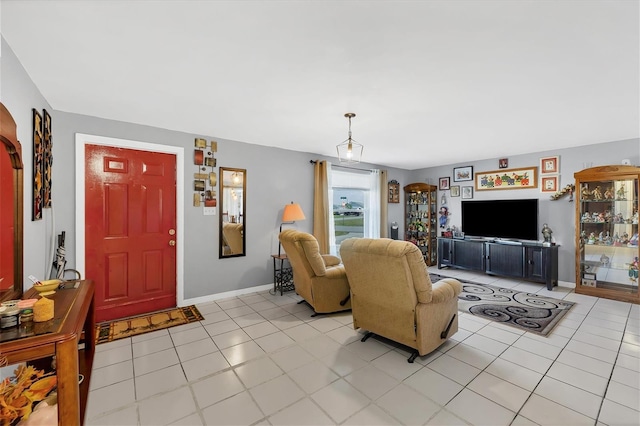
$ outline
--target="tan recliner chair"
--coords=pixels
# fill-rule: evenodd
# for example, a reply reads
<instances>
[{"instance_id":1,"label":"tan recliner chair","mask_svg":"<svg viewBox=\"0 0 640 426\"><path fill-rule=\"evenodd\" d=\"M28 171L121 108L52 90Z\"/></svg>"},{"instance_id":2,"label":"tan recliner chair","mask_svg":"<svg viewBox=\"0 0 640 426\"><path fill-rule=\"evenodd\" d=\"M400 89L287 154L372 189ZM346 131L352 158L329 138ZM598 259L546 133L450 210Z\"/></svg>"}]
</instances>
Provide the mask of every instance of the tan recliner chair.
<instances>
[{"instance_id":1,"label":"tan recliner chair","mask_svg":"<svg viewBox=\"0 0 640 426\"><path fill-rule=\"evenodd\" d=\"M223 241L226 247L226 254L243 254L243 224L239 223L232 223L224 222L223 225Z\"/></svg>"},{"instance_id":2,"label":"tan recliner chair","mask_svg":"<svg viewBox=\"0 0 640 426\"><path fill-rule=\"evenodd\" d=\"M315 314L337 312L351 309L351 304L349 298L349 286L345 270L338 257L326 254L320 254L318 242L313 235L295 230L289 229L282 231L279 235L279 239L292 267L295 291L314 309Z\"/></svg>"},{"instance_id":3,"label":"tan recliner chair","mask_svg":"<svg viewBox=\"0 0 640 426\"><path fill-rule=\"evenodd\" d=\"M415 349L408 361L413 362L418 354L422 356L432 352L458 330L458 318L457 313L458 297L463 287L458 280L448 278L439 281L432 285L426 266L419 248L410 242L387 239L350 238L342 242L340 252L350 285L354 329L361 328L368 331L362 341L374 334L381 336Z\"/></svg>"}]
</instances>

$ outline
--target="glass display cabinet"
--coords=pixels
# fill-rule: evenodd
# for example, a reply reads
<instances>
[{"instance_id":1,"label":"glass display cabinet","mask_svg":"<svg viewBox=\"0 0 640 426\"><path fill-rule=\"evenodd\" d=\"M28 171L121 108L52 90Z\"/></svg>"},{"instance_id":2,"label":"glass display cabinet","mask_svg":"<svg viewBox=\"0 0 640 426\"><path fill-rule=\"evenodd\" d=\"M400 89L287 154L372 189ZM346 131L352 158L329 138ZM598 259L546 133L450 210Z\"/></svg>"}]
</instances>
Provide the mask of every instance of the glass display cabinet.
<instances>
[{"instance_id":1,"label":"glass display cabinet","mask_svg":"<svg viewBox=\"0 0 640 426\"><path fill-rule=\"evenodd\" d=\"M640 255L638 240L639 179L640 175L640 168L632 166L604 166L586 169L575 173L577 197L576 212L576 293L584 294L640 304L640 296L638 292L638 262Z\"/></svg>"},{"instance_id":2,"label":"glass display cabinet","mask_svg":"<svg viewBox=\"0 0 640 426\"><path fill-rule=\"evenodd\" d=\"M405 213L405 240L413 243L419 247L428 266L437 265L437 186L420 183L413 183L404 187Z\"/></svg>"}]
</instances>

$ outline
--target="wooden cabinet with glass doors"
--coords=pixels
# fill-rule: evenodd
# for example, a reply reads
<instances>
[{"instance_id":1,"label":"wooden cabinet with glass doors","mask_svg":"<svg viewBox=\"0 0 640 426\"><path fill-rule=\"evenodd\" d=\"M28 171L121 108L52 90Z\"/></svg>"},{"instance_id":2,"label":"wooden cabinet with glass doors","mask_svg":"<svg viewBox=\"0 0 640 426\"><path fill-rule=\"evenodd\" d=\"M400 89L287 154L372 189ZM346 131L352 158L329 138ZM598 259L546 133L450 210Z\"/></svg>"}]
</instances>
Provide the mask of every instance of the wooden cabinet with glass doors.
<instances>
[{"instance_id":1,"label":"wooden cabinet with glass doors","mask_svg":"<svg viewBox=\"0 0 640 426\"><path fill-rule=\"evenodd\" d=\"M577 197L576 212L576 293L584 294L640 304L640 295L638 291L638 262L640 255L638 240L639 181L640 175L640 168L632 166L603 166L586 169L575 173Z\"/></svg>"},{"instance_id":2,"label":"wooden cabinet with glass doors","mask_svg":"<svg viewBox=\"0 0 640 426\"><path fill-rule=\"evenodd\" d=\"M427 266L437 265L437 186L420 183L413 183L404 187L405 213L405 240L413 243L420 248Z\"/></svg>"}]
</instances>

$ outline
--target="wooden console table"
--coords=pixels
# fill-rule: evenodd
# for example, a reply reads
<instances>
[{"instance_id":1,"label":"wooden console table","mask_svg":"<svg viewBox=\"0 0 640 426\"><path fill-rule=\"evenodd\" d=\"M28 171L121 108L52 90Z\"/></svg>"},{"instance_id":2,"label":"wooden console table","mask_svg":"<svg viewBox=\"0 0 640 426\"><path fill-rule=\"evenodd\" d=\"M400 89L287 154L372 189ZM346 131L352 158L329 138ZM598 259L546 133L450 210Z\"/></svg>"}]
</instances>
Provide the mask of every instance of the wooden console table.
<instances>
[{"instance_id":1,"label":"wooden console table","mask_svg":"<svg viewBox=\"0 0 640 426\"><path fill-rule=\"evenodd\" d=\"M54 300L55 306L54 318L46 322L22 324L18 326L0 330L0 353L7 358L9 364L31 362L56 356L57 393L58 405L58 425L83 425L95 348L95 323L94 284L91 280L65 281L65 288L56 290L55 294L47 297ZM24 299L41 297L33 288L24 293ZM79 374L84 374L84 381L79 385ZM78 282L77 288L73 287Z\"/></svg>"}]
</instances>

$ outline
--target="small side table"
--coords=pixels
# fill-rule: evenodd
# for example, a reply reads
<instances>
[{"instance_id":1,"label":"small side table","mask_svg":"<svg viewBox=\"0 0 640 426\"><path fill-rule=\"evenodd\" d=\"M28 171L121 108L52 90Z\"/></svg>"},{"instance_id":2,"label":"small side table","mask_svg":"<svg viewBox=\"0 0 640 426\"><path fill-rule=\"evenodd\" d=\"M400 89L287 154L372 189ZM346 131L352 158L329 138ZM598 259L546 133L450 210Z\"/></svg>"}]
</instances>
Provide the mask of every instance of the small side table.
<instances>
[{"instance_id":1,"label":"small side table","mask_svg":"<svg viewBox=\"0 0 640 426\"><path fill-rule=\"evenodd\" d=\"M272 254L274 274L274 295L279 290L282 297L284 292L294 290L293 275L292 267L288 263L288 259L286 254ZM289 265L288 266L284 264L285 262Z\"/></svg>"}]
</instances>

